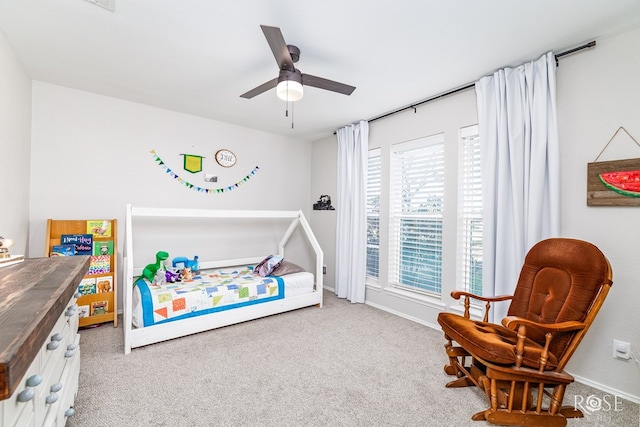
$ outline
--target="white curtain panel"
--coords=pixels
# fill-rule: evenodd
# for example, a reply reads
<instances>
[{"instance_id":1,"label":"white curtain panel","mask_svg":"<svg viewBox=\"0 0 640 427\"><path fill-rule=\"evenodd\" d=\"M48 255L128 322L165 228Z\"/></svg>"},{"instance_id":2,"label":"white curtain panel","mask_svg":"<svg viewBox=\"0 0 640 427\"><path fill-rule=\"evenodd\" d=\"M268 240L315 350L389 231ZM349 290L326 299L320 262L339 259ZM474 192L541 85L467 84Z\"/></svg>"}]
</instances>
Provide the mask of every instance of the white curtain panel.
<instances>
[{"instance_id":1,"label":"white curtain panel","mask_svg":"<svg viewBox=\"0 0 640 427\"><path fill-rule=\"evenodd\" d=\"M349 125L337 131L338 150L337 185L337 207L336 252L335 293L340 298L345 298L353 303L365 303L366 253L366 194L368 147L368 122L361 121L357 124Z\"/></svg>"},{"instance_id":2,"label":"white curtain panel","mask_svg":"<svg viewBox=\"0 0 640 427\"><path fill-rule=\"evenodd\" d=\"M551 52L538 59L514 68L504 68L476 82L476 87L480 137L484 209L483 228L483 292L487 295L500 295L513 293L526 253L534 244L543 239L557 236L559 232L559 144L557 132L556 101L555 57ZM500 304L493 311L493 322L505 316L508 304Z\"/></svg>"}]
</instances>

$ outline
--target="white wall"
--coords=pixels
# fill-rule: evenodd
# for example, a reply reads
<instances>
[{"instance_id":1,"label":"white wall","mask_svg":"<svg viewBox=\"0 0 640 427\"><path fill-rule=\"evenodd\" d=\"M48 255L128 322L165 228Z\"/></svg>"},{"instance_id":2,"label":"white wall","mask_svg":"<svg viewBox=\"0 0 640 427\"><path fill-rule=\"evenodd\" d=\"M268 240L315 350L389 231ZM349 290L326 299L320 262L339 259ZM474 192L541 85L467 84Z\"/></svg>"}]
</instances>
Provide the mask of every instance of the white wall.
<instances>
[{"instance_id":1,"label":"white wall","mask_svg":"<svg viewBox=\"0 0 640 427\"><path fill-rule=\"evenodd\" d=\"M561 235L592 241L609 257L614 269L614 285L597 319L567 369L581 381L640 403L640 371L635 363L612 359L612 338L628 341L636 351L640 350L640 319L636 313L640 296L640 207L586 207L586 179L587 163L593 162L619 126L623 126L640 142L640 55L640 29L612 38L598 41L597 47L562 59L557 72L558 119L561 148ZM445 244L450 240L446 237L455 232L457 128L477 123L475 91L469 90L419 107L415 114L410 110L370 124L370 148L382 147L382 209L388 204L385 177L389 176L389 148L391 144L444 131L446 142L445 175L453 178L445 189L445 218L453 218L444 226ZM442 300L438 302L393 291L387 287L388 270L381 262L380 286L367 285L366 303L439 329L436 319L438 313L452 304L449 293L455 285L455 248L444 246ZM335 194L335 182L325 178L336 174L336 137L313 142L313 165L323 164L323 168L313 168L311 188ZM599 160L609 160L640 157L640 148L627 137L623 136L616 139ZM335 235L335 216L316 217L314 227L323 229L327 235ZM386 220L381 217L381 242L388 233ZM333 272L335 251L324 259ZM387 259L386 246L380 245L380 259Z\"/></svg>"},{"instance_id":2,"label":"white wall","mask_svg":"<svg viewBox=\"0 0 640 427\"><path fill-rule=\"evenodd\" d=\"M31 86L31 79L24 71L7 40L4 34L0 31L0 180L0 236L12 239L15 245L9 250L12 255L26 254L27 250L28 232L30 164Z\"/></svg>"},{"instance_id":3,"label":"white wall","mask_svg":"<svg viewBox=\"0 0 640 427\"><path fill-rule=\"evenodd\" d=\"M332 206L337 209L337 185L336 162L337 145L335 136L330 136L313 143L312 150L311 174L313 178L311 184L311 195L312 203L316 203L321 195L330 195L332 202ZM335 262L336 232L336 210L313 210L310 214L309 222L323 251L326 268L326 273L323 280L323 287L330 289L335 289Z\"/></svg>"},{"instance_id":4,"label":"white wall","mask_svg":"<svg viewBox=\"0 0 640 427\"><path fill-rule=\"evenodd\" d=\"M309 195L310 177L310 143L161 109L36 81L33 87L33 116L30 206L29 257L43 256L47 218L60 219L85 219L118 218L120 267L124 243L124 215L127 202L138 206L238 209L301 210L308 214L311 204ZM205 188L221 188L243 180L257 165L260 169L245 183L230 192L208 194L194 191L172 179L154 159L151 150L155 150L171 170L195 185ZM205 183L201 174L193 175L183 170L183 158L180 153L203 155L204 171L218 175L218 183ZM214 162L214 153L223 148L231 149L238 158L237 165L225 169ZM162 232L165 241L181 237L174 231ZM154 251L168 250L158 246ZM122 284L122 270L118 281Z\"/></svg>"},{"instance_id":5,"label":"white wall","mask_svg":"<svg viewBox=\"0 0 640 427\"><path fill-rule=\"evenodd\" d=\"M578 377L630 394L640 401L640 369L636 363L612 359L612 342L614 338L629 342L639 355L640 347L640 317L637 313L640 300L640 207L589 207L586 203L587 164L594 161L618 128L622 126L640 143L640 29L614 38L598 40L595 49L562 59L557 74L558 117L561 146L561 180L562 184L561 227L563 235L588 240L600 247L610 260L613 270L613 287L599 315L567 369ZM621 131L598 160L599 161L640 158L640 147Z\"/></svg>"}]
</instances>

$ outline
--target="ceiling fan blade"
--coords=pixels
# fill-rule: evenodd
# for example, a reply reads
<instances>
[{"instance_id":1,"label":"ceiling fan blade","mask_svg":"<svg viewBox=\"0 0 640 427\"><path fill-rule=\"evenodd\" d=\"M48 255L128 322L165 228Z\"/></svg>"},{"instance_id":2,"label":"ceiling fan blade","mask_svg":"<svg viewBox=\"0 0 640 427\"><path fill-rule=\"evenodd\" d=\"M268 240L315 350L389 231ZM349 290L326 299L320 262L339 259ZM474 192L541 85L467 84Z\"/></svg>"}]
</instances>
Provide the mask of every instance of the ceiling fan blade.
<instances>
[{"instance_id":1,"label":"ceiling fan blade","mask_svg":"<svg viewBox=\"0 0 640 427\"><path fill-rule=\"evenodd\" d=\"M250 99L266 91L276 87L278 82L278 78L275 78L239 96L243 98Z\"/></svg>"},{"instance_id":2,"label":"ceiling fan blade","mask_svg":"<svg viewBox=\"0 0 640 427\"><path fill-rule=\"evenodd\" d=\"M339 93L346 95L350 95L356 88L352 86L323 78L307 74L302 74L303 85L316 87L322 89L331 91Z\"/></svg>"},{"instance_id":3,"label":"ceiling fan blade","mask_svg":"<svg viewBox=\"0 0 640 427\"><path fill-rule=\"evenodd\" d=\"M281 32L280 28L262 25L261 26L262 30L271 49L280 70L285 69L290 70L294 70L294 65L286 43Z\"/></svg>"}]
</instances>

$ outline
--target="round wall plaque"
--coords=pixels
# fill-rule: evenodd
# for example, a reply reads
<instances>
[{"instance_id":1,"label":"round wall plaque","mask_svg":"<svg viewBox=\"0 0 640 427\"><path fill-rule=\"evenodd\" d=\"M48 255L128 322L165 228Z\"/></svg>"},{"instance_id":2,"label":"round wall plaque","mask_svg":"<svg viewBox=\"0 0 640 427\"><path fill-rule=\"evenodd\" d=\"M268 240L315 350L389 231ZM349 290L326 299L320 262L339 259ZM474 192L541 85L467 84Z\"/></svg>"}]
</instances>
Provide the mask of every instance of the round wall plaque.
<instances>
[{"instance_id":1,"label":"round wall plaque","mask_svg":"<svg viewBox=\"0 0 640 427\"><path fill-rule=\"evenodd\" d=\"M224 167L231 167L235 165L237 159L234 153L229 150L225 149L218 150L215 155L215 158L218 164Z\"/></svg>"}]
</instances>

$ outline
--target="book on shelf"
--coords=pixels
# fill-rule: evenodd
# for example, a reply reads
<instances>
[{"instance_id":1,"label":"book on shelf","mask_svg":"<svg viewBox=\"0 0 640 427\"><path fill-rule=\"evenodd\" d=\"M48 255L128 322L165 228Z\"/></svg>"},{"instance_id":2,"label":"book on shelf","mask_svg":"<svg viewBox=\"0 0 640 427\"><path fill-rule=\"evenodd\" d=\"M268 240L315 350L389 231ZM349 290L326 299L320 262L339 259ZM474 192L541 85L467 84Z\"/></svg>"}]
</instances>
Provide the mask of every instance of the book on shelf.
<instances>
[{"instance_id":1,"label":"book on shelf","mask_svg":"<svg viewBox=\"0 0 640 427\"><path fill-rule=\"evenodd\" d=\"M97 240L93 242L93 255L97 256L100 255L113 255L114 251L114 244L113 240L103 241L99 241Z\"/></svg>"},{"instance_id":2,"label":"book on shelf","mask_svg":"<svg viewBox=\"0 0 640 427\"><path fill-rule=\"evenodd\" d=\"M87 233L93 234L93 237L111 237L111 221L107 220L87 220Z\"/></svg>"},{"instance_id":3,"label":"book on shelf","mask_svg":"<svg viewBox=\"0 0 640 427\"><path fill-rule=\"evenodd\" d=\"M108 312L108 301L96 301L91 303L90 310L90 315L92 316L96 315L105 314Z\"/></svg>"},{"instance_id":4,"label":"book on shelf","mask_svg":"<svg viewBox=\"0 0 640 427\"><path fill-rule=\"evenodd\" d=\"M88 305L80 305L76 308L78 309L78 314L79 318L81 318L88 317L90 314L90 306Z\"/></svg>"},{"instance_id":5,"label":"book on shelf","mask_svg":"<svg viewBox=\"0 0 640 427\"><path fill-rule=\"evenodd\" d=\"M110 261L111 257L108 255L100 255L96 256L90 256L90 263L87 275L96 275L101 274L110 273Z\"/></svg>"},{"instance_id":6,"label":"book on shelf","mask_svg":"<svg viewBox=\"0 0 640 427\"><path fill-rule=\"evenodd\" d=\"M76 255L76 249L74 244L63 244L59 245L54 245L51 250L51 256L72 256Z\"/></svg>"},{"instance_id":7,"label":"book on shelf","mask_svg":"<svg viewBox=\"0 0 640 427\"><path fill-rule=\"evenodd\" d=\"M95 294L96 292L96 278L83 278L80 282L80 283L78 287L78 291L83 295Z\"/></svg>"},{"instance_id":8,"label":"book on shelf","mask_svg":"<svg viewBox=\"0 0 640 427\"><path fill-rule=\"evenodd\" d=\"M75 245L75 255L92 255L93 239L93 234L61 234L61 245Z\"/></svg>"},{"instance_id":9,"label":"book on shelf","mask_svg":"<svg viewBox=\"0 0 640 427\"><path fill-rule=\"evenodd\" d=\"M109 292L113 291L113 276L104 276L96 279L96 292L98 293L102 293Z\"/></svg>"}]
</instances>

